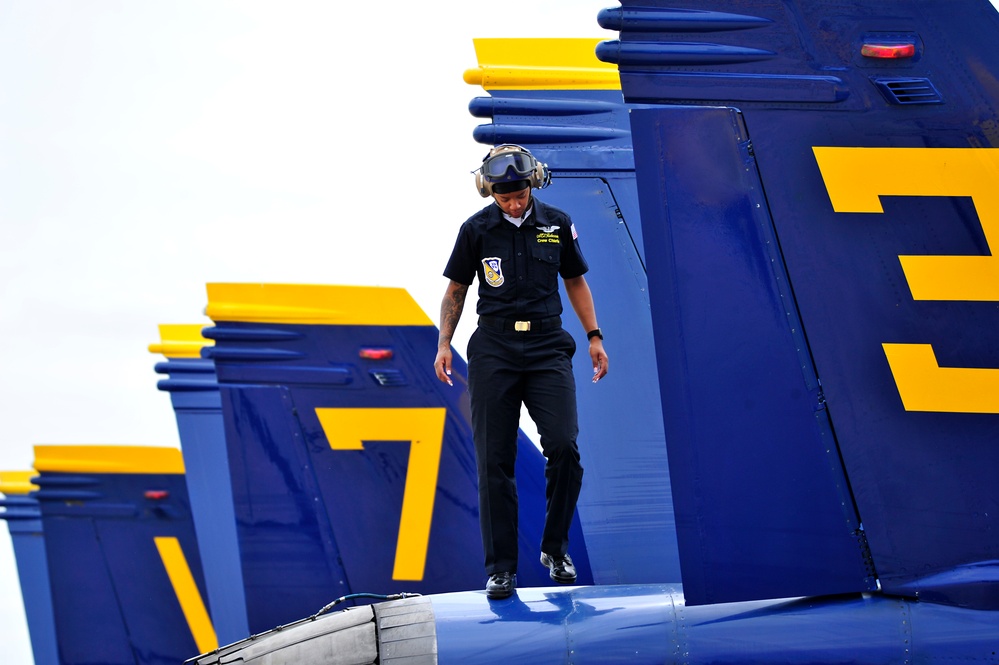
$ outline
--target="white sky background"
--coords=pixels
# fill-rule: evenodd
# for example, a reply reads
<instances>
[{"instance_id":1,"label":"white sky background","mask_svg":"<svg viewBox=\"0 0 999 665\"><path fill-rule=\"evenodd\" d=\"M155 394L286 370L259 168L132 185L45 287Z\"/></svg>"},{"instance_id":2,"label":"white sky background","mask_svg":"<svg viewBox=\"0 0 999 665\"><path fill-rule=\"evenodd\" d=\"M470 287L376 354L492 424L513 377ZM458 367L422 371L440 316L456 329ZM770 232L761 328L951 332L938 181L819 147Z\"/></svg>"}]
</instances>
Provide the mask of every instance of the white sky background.
<instances>
[{"instance_id":1,"label":"white sky background","mask_svg":"<svg viewBox=\"0 0 999 665\"><path fill-rule=\"evenodd\" d=\"M476 66L474 37L617 37L596 24L598 10L619 4L613 0L505 0L501 3L448 0L426 3L398 0L366 5L328 2L0 0L0 345L0 470L30 469L34 444L131 444L179 446L176 423L168 394L158 391L148 344L158 341L159 323L204 323L205 283L223 281L405 286L435 322L446 283L442 273L459 224L482 205L470 175L488 149L472 140L472 128L487 121L470 117L466 104L483 89L463 83L463 71ZM31 664L32 658L8 530L0 526L0 640L4 664ZM472 328L470 302L454 343L462 353Z\"/></svg>"}]
</instances>

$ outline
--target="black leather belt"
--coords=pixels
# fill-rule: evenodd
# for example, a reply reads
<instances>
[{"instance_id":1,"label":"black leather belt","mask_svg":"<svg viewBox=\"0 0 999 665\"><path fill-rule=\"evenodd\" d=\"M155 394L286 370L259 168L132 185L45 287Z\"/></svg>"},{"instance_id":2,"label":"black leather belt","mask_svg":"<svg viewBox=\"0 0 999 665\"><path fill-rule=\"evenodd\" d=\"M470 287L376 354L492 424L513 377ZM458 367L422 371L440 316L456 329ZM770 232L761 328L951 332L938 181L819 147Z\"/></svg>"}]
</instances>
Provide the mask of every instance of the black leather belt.
<instances>
[{"instance_id":1,"label":"black leather belt","mask_svg":"<svg viewBox=\"0 0 999 665\"><path fill-rule=\"evenodd\" d=\"M561 328L561 318L557 316L533 320L518 320L487 316L479 316L478 321L478 326L492 330L507 332L531 332L535 333L549 331Z\"/></svg>"}]
</instances>

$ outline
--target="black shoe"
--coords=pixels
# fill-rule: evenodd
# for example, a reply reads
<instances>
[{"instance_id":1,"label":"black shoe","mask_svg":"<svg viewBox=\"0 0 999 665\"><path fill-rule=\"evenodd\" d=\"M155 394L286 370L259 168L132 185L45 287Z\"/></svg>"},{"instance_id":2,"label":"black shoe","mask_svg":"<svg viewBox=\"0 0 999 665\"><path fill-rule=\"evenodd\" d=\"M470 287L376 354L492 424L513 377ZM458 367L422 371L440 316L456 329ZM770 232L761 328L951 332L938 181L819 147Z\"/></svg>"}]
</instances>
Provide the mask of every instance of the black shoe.
<instances>
[{"instance_id":1,"label":"black shoe","mask_svg":"<svg viewBox=\"0 0 999 665\"><path fill-rule=\"evenodd\" d=\"M486 585L486 593L488 598L493 599L503 599L512 595L516 586L516 575L508 572L499 572L490 576Z\"/></svg>"},{"instance_id":2,"label":"black shoe","mask_svg":"<svg viewBox=\"0 0 999 665\"><path fill-rule=\"evenodd\" d=\"M556 556L543 553L542 552L540 562L549 568L551 579L561 584L571 584L575 582L577 577L574 565L569 555Z\"/></svg>"}]
</instances>

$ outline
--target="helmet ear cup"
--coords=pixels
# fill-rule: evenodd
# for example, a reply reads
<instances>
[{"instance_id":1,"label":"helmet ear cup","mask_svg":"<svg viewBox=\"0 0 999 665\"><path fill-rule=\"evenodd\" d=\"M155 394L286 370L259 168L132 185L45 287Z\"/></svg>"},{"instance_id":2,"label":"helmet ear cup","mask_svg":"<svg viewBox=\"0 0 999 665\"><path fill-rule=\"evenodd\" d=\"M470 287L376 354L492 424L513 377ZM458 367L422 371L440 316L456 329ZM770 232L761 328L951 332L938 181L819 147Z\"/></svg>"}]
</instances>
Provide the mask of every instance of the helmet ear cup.
<instances>
[{"instance_id":1,"label":"helmet ear cup","mask_svg":"<svg viewBox=\"0 0 999 665\"><path fill-rule=\"evenodd\" d=\"M530 179L531 186L536 189L541 189L546 187L551 184L551 174L546 164L543 163L535 159L536 166Z\"/></svg>"},{"instance_id":2,"label":"helmet ear cup","mask_svg":"<svg viewBox=\"0 0 999 665\"><path fill-rule=\"evenodd\" d=\"M484 178L480 169L474 172L476 189L483 198L488 198L492 193L492 188L490 183Z\"/></svg>"}]
</instances>

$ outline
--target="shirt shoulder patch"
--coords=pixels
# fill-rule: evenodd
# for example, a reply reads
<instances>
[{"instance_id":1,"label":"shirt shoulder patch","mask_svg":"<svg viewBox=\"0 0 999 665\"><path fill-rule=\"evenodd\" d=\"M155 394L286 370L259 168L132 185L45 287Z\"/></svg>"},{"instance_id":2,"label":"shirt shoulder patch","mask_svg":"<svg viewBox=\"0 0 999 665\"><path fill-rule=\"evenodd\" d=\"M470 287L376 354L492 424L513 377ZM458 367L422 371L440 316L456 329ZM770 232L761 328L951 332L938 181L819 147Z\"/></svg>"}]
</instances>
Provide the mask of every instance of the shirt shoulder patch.
<instances>
[{"instance_id":1,"label":"shirt shoulder patch","mask_svg":"<svg viewBox=\"0 0 999 665\"><path fill-rule=\"evenodd\" d=\"M502 259L498 257L488 257L481 260L483 268L486 283L493 287L499 287L504 283L505 279L501 268Z\"/></svg>"}]
</instances>

